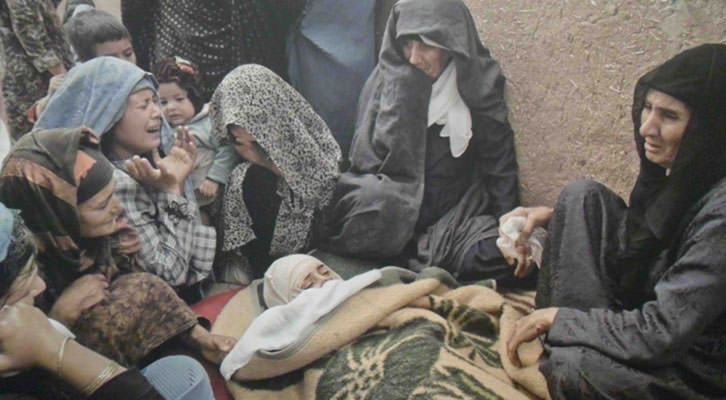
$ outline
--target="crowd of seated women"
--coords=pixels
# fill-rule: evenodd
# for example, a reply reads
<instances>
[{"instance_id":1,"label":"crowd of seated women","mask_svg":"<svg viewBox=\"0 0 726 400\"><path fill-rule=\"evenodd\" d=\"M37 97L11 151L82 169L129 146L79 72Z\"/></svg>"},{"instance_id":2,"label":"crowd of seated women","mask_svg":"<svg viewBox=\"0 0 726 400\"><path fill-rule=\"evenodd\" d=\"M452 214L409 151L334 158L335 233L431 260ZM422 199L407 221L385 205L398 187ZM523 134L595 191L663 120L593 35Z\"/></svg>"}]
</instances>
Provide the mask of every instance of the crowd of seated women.
<instances>
[{"instance_id":1,"label":"crowd of seated women","mask_svg":"<svg viewBox=\"0 0 726 400\"><path fill-rule=\"evenodd\" d=\"M193 358L168 355L192 352L218 364L239 339L212 334L189 306L225 285L237 287L263 277L276 259L317 249L344 257L419 271L432 265L445 269L462 284L494 279L498 290L536 289L537 310L520 320L506 342L509 358L518 363L517 348L539 337L546 351L539 365L552 398L712 399L726 396L726 179L726 45L706 44L684 51L637 79L631 114L641 169L628 203L600 183L581 180L564 189L555 207L521 207L514 137L504 97L505 79L500 66L481 42L472 16L462 0L400 0L392 7L376 63L359 96L354 127L334 134L312 104L272 69L253 63L233 67L212 90L206 89L196 66L177 54L164 54L149 73L136 66L129 34L112 16L91 9L74 13L66 27L80 61L57 79L47 96L33 106L33 130L12 133L15 140L0 169L0 393L26 394L38 398L213 398L207 375ZM497 244L500 226L514 216L524 218L513 257L504 257ZM541 264L536 266L528 240L536 227L548 228ZM328 269L307 271L296 280L318 286L338 275Z\"/></svg>"}]
</instances>

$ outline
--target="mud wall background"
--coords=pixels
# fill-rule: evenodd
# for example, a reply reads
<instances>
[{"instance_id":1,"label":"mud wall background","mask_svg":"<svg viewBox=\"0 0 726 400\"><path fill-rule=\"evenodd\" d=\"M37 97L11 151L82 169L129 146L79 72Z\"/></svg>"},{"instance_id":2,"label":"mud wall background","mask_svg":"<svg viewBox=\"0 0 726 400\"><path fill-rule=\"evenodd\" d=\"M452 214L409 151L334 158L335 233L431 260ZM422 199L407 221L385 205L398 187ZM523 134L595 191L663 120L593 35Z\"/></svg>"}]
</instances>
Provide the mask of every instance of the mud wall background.
<instances>
[{"instance_id":1,"label":"mud wall background","mask_svg":"<svg viewBox=\"0 0 726 400\"><path fill-rule=\"evenodd\" d=\"M562 188L574 179L591 178L604 183L626 197L637 175L637 156L634 150L630 105L635 80L651 68L682 50L706 42L726 42L726 0L465 0L474 15L483 42L500 62L508 79L507 93L518 150L524 204L553 204ZM119 15L119 0L96 0L98 7Z\"/></svg>"},{"instance_id":2,"label":"mud wall background","mask_svg":"<svg viewBox=\"0 0 726 400\"><path fill-rule=\"evenodd\" d=\"M638 161L633 140L634 131L630 115L633 89L637 78L653 67L682 50L706 42L726 42L726 1L717 0L465 0L474 14L483 42L501 63L508 79L508 102L517 143L524 203L553 204L562 188L569 182L581 178L595 179L606 184L624 196L628 195L638 172Z\"/></svg>"}]
</instances>

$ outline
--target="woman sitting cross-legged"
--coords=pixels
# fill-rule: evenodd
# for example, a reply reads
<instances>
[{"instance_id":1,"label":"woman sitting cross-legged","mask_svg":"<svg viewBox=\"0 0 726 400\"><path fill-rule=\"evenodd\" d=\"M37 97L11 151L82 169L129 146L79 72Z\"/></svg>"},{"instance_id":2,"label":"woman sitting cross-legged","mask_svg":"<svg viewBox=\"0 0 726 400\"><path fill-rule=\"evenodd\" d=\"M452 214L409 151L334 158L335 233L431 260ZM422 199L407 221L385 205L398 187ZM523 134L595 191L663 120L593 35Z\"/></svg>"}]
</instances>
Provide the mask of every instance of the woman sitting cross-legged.
<instances>
[{"instance_id":1,"label":"woman sitting cross-legged","mask_svg":"<svg viewBox=\"0 0 726 400\"><path fill-rule=\"evenodd\" d=\"M251 64L238 67L226 76L213 95L210 106L213 132L220 143L231 142L237 151L246 161L238 165L230 175L223 199L219 230L226 263L237 259L238 266L253 278L261 277L274 258L301 251L309 247L316 215L329 202L339 171L340 149L325 123L299 93L266 67Z\"/></svg>"},{"instance_id":2,"label":"woman sitting cross-legged","mask_svg":"<svg viewBox=\"0 0 726 400\"><path fill-rule=\"evenodd\" d=\"M0 200L9 207L19 209L28 227L34 234L39 246L38 260L39 270L48 285L43 306L53 318L57 319L77 335L79 342L125 365L137 365L153 350L173 338L179 337L192 346L213 352L230 348L234 341L229 338L214 336L198 324L197 317L168 284L155 275L141 272L146 268L138 255L140 237L123 216L123 208L115 194L114 167L101 153L97 138L86 127L77 129L35 130L22 138L10 153L0 174Z\"/></svg>"},{"instance_id":3,"label":"woman sitting cross-legged","mask_svg":"<svg viewBox=\"0 0 726 400\"><path fill-rule=\"evenodd\" d=\"M167 357L155 362L141 371L125 368L75 341L75 336L63 325L46 317L39 309L33 307L34 299L44 291L45 283L40 276L36 259L38 253L30 231L24 226L22 219L0 203L0 311L0 391L3 397L49 399L76 399L82 396L94 399L123 399L140 400L181 399L200 400L213 398L208 378L203 368L192 358L181 356Z\"/></svg>"},{"instance_id":4,"label":"woman sitting cross-legged","mask_svg":"<svg viewBox=\"0 0 726 400\"><path fill-rule=\"evenodd\" d=\"M497 217L519 205L518 172L513 136L503 95L505 79L499 65L482 44L471 14L462 0L401 0L394 6L386 28L378 64L369 78L360 97L356 129L350 152L350 169L342 174L336 186L331 206L325 214L324 247L331 252L367 258L378 258L419 271L430 265L448 269L461 283L493 278L502 286L533 285L533 281L522 281L515 278L496 245Z\"/></svg>"},{"instance_id":5,"label":"woman sitting cross-legged","mask_svg":"<svg viewBox=\"0 0 726 400\"><path fill-rule=\"evenodd\" d=\"M130 225L139 233L141 246L138 254L145 271L156 274L174 287L181 288L192 285L206 278L210 273L215 252L216 236L214 228L203 225L191 186L186 181L194 166L195 144L187 130L180 128L175 141L158 104L157 84L153 77L131 63L110 57L100 57L81 64L71 70L63 84L53 96L36 124L36 128L74 128L80 126L90 127L100 137L104 155L114 164L115 193L121 202Z\"/></svg>"},{"instance_id":6,"label":"woman sitting cross-legged","mask_svg":"<svg viewBox=\"0 0 726 400\"><path fill-rule=\"evenodd\" d=\"M544 207L516 209L503 219L516 214L528 218L524 239L534 226L549 224L550 240L545 246L536 299L538 310L518 321L507 344L509 355L516 363L519 345L543 334L545 357L539 364L553 399L723 399L726 395L726 301L726 122L726 45L709 43L684 51L641 77L636 86L632 109L636 145L640 159L640 172L630 197L630 206L602 184L588 181L573 184L563 191L554 209Z\"/></svg>"}]
</instances>

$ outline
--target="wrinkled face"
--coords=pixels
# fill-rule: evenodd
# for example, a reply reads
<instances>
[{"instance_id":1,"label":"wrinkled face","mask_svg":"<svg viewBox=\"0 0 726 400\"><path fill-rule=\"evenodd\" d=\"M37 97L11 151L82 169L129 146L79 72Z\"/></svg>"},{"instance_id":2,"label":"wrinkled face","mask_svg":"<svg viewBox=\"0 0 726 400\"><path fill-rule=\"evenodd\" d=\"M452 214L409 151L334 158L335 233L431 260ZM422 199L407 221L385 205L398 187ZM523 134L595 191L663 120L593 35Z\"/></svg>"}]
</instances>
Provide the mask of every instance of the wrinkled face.
<instances>
[{"instance_id":1,"label":"wrinkled face","mask_svg":"<svg viewBox=\"0 0 726 400\"><path fill-rule=\"evenodd\" d=\"M141 155L149 152L159 146L161 141L161 129L162 125L161 112L154 92L149 89L143 89L129 96L126 110L122 118L113 128L113 138L112 151L119 157L123 159L136 155Z\"/></svg>"},{"instance_id":2,"label":"wrinkled face","mask_svg":"<svg viewBox=\"0 0 726 400\"><path fill-rule=\"evenodd\" d=\"M195 113L194 106L188 97L187 91L181 88L177 83L172 82L170 83L162 83L159 87L160 101L163 112L169 123L175 126L185 124L194 117Z\"/></svg>"},{"instance_id":3,"label":"wrinkled face","mask_svg":"<svg viewBox=\"0 0 726 400\"><path fill-rule=\"evenodd\" d=\"M664 168L670 169L677 155L678 150L691 116L690 108L681 101L660 91L650 90L647 95L641 115L640 135L645 139L645 155L648 160Z\"/></svg>"},{"instance_id":4,"label":"wrinkled face","mask_svg":"<svg viewBox=\"0 0 726 400\"><path fill-rule=\"evenodd\" d=\"M438 47L428 45L420 41L412 39L408 39L404 43L403 47L404 55L408 62L425 73L433 79L437 79L446 67L451 57L447 51Z\"/></svg>"},{"instance_id":5,"label":"wrinkled face","mask_svg":"<svg viewBox=\"0 0 726 400\"><path fill-rule=\"evenodd\" d=\"M109 56L121 59L136 64L137 62L136 56L129 38L123 38L116 41L110 41L96 44L94 48L96 57Z\"/></svg>"},{"instance_id":6,"label":"wrinkled face","mask_svg":"<svg viewBox=\"0 0 726 400\"><path fill-rule=\"evenodd\" d=\"M110 235L116 232L118 220L123 210L123 208L118 198L114 195L115 183L112 179L103 189L87 200L78 205L81 236L87 238L101 237Z\"/></svg>"},{"instance_id":7,"label":"wrinkled face","mask_svg":"<svg viewBox=\"0 0 726 400\"><path fill-rule=\"evenodd\" d=\"M335 279L340 279L332 270L330 270L327 266L321 262L317 262L318 265L308 273L303 276L299 284L295 284L299 289L304 290L310 288L317 288L322 287L325 282Z\"/></svg>"},{"instance_id":8,"label":"wrinkled face","mask_svg":"<svg viewBox=\"0 0 726 400\"><path fill-rule=\"evenodd\" d=\"M34 254L23 268L11 286L7 294L0 298L0 305L11 305L19 302L23 302L30 305L34 304L34 299L46 289L46 285L44 281L38 274L38 269Z\"/></svg>"}]
</instances>

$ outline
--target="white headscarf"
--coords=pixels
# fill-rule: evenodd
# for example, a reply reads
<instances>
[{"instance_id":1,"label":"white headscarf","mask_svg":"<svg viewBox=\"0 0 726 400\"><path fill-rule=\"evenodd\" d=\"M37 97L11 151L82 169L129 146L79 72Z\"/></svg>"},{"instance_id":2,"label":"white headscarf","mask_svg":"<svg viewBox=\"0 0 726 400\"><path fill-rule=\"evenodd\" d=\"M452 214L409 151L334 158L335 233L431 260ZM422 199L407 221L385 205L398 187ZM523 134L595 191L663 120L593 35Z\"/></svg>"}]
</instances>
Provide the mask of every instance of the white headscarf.
<instances>
[{"instance_id":1,"label":"white headscarf","mask_svg":"<svg viewBox=\"0 0 726 400\"><path fill-rule=\"evenodd\" d=\"M456 158L460 157L466 150L472 135L472 122L470 110L461 97L458 88L455 64L452 60L433 84L428 113L428 127L437 124L444 125L440 133L440 137L449 137L451 154Z\"/></svg>"},{"instance_id":2,"label":"white headscarf","mask_svg":"<svg viewBox=\"0 0 726 400\"><path fill-rule=\"evenodd\" d=\"M268 308L289 303L302 292L302 282L308 274L314 271L323 263L315 257L304 254L293 254L281 258L272 263L264 275L263 297ZM342 279L338 274L331 270L333 279Z\"/></svg>"}]
</instances>

